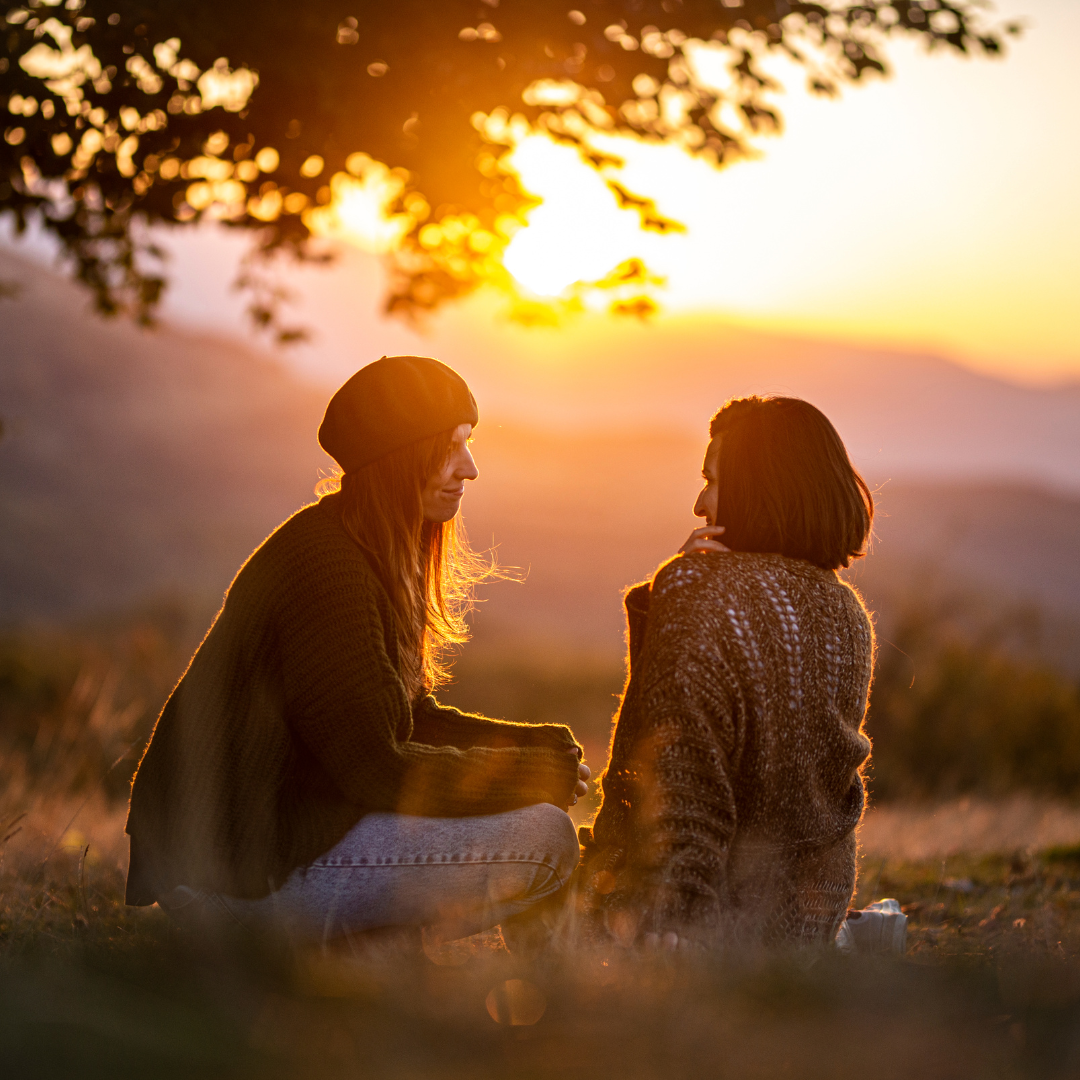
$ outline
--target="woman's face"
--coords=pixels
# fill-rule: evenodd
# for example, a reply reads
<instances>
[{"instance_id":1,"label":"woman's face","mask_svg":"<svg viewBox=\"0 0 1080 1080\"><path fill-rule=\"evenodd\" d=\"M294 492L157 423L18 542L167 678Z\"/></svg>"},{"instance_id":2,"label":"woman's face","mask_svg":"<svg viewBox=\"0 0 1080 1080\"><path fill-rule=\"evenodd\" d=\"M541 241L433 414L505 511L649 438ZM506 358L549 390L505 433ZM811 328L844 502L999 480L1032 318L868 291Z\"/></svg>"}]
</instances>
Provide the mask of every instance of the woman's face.
<instances>
[{"instance_id":1,"label":"woman's face","mask_svg":"<svg viewBox=\"0 0 1080 1080\"><path fill-rule=\"evenodd\" d=\"M705 518L709 525L715 525L718 507L718 465L721 437L717 436L710 441L706 450L702 471L704 485L697 497L694 507L694 514L698 517Z\"/></svg>"},{"instance_id":2,"label":"woman's face","mask_svg":"<svg viewBox=\"0 0 1080 1080\"><path fill-rule=\"evenodd\" d=\"M441 467L428 480L422 492L422 504L425 519L432 522L443 522L451 520L458 511L464 492L464 481L477 479L478 471L468 446L472 426L466 423L455 428L447 457Z\"/></svg>"}]
</instances>

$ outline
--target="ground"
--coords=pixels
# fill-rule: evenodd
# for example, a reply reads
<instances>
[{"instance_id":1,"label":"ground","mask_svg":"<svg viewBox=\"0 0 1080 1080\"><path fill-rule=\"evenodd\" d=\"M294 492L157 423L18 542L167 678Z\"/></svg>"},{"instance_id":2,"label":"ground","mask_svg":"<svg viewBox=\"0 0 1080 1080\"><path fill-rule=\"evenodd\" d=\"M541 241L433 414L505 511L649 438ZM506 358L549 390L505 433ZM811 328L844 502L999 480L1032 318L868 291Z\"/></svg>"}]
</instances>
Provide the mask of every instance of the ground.
<instances>
[{"instance_id":1,"label":"ground","mask_svg":"<svg viewBox=\"0 0 1080 1080\"><path fill-rule=\"evenodd\" d=\"M857 904L888 894L899 899L909 917L908 953L902 957L761 957L736 963L715 957L598 954L572 948L529 962L507 952L497 931L452 947L426 942L423 951L394 938L361 945L297 949L194 937L177 931L158 909L128 909L122 904L123 866L115 815L96 818L98 833L78 834L57 811L53 833L24 819L5 830L7 860L0 872L0 1056L17 1076L187 1077L348 1078L506 1078L698 1076L832 1078L868 1071L879 1077L1065 1077L1080 1074L1080 847L900 859L873 849L864 853Z\"/></svg>"}]
</instances>

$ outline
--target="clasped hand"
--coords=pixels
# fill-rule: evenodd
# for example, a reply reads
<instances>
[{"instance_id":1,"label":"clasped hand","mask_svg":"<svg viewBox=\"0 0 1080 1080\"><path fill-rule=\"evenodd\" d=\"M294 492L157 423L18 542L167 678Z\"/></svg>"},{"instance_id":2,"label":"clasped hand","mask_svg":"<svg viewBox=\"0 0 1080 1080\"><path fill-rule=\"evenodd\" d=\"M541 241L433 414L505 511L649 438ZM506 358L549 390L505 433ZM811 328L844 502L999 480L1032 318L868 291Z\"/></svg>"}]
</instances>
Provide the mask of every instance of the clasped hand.
<instances>
[{"instance_id":1,"label":"clasped hand","mask_svg":"<svg viewBox=\"0 0 1080 1080\"><path fill-rule=\"evenodd\" d=\"M591 771L589 767L583 763L579 763L577 767L577 779L573 793L571 805L576 805L580 797L585 796L588 792L588 781L591 776ZM576 755L578 754L577 747L567 752Z\"/></svg>"},{"instance_id":2,"label":"clasped hand","mask_svg":"<svg viewBox=\"0 0 1080 1080\"><path fill-rule=\"evenodd\" d=\"M644 935L643 943L646 950L653 952L661 951L673 952L681 947L686 948L689 944L689 940L681 937L673 931L668 931L663 933L648 933Z\"/></svg>"}]
</instances>

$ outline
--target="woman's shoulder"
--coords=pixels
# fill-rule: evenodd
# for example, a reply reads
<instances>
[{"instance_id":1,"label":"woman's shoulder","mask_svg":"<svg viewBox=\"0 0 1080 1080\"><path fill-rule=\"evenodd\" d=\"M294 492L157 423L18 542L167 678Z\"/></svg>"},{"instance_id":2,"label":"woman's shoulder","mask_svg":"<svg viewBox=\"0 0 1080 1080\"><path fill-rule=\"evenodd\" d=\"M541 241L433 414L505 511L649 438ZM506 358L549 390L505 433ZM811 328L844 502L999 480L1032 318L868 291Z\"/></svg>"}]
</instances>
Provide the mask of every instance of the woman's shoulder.
<instances>
[{"instance_id":1,"label":"woman's shoulder","mask_svg":"<svg viewBox=\"0 0 1080 1080\"><path fill-rule=\"evenodd\" d=\"M687 616L694 625L703 626L704 620L696 618L698 614L725 606L730 598L744 591L743 583L748 573L745 558L740 552L678 554L659 568L652 581L649 597L650 620L657 618L667 622L673 619L680 623Z\"/></svg>"},{"instance_id":2,"label":"woman's shoulder","mask_svg":"<svg viewBox=\"0 0 1080 1080\"><path fill-rule=\"evenodd\" d=\"M807 562L775 554L728 552L718 553L679 555L662 566L652 582L648 624L662 625L688 637L739 638L747 624L766 626L792 618L812 624L829 612L829 624L839 631L841 627L858 636L872 653L874 645L873 622L858 592L834 571L821 569Z\"/></svg>"},{"instance_id":3,"label":"woman's shoulder","mask_svg":"<svg viewBox=\"0 0 1080 1080\"><path fill-rule=\"evenodd\" d=\"M697 594L714 601L723 596L747 598L757 594L767 595L778 587L789 593L810 590L837 590L861 605L858 594L832 570L825 570L807 562L777 554L730 551L678 555L660 567L652 582L652 600L659 600L676 595L685 599Z\"/></svg>"},{"instance_id":4,"label":"woman's shoulder","mask_svg":"<svg viewBox=\"0 0 1080 1080\"><path fill-rule=\"evenodd\" d=\"M324 578L328 575L337 576L343 573L374 583L376 579L364 554L342 527L334 504L328 496L319 501L306 505L281 523L252 554L241 569L233 585L238 584L244 579L264 579L268 577L283 584L299 585L312 576Z\"/></svg>"},{"instance_id":5,"label":"woman's shoulder","mask_svg":"<svg viewBox=\"0 0 1080 1080\"><path fill-rule=\"evenodd\" d=\"M653 579L652 587L653 593L690 588L722 586L726 583L752 583L780 576L824 582L838 581L834 572L822 570L808 563L776 554L749 552L728 551L722 552L679 554L660 566Z\"/></svg>"},{"instance_id":6,"label":"woman's shoulder","mask_svg":"<svg viewBox=\"0 0 1080 1080\"><path fill-rule=\"evenodd\" d=\"M340 522L340 518L330 497L324 497L318 501L308 504L296 511L276 527L254 554L266 553L270 555L286 556L296 548L308 549L312 544L325 545L347 544L351 543Z\"/></svg>"}]
</instances>

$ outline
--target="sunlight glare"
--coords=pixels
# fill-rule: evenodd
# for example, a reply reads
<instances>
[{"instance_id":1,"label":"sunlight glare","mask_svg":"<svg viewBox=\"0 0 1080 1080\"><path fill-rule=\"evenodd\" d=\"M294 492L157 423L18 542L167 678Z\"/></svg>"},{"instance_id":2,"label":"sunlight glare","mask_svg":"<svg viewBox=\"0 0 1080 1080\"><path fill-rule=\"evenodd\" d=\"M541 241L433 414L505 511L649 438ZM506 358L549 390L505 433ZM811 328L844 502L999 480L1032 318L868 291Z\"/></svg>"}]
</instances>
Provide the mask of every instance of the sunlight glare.
<instances>
[{"instance_id":1,"label":"sunlight glare","mask_svg":"<svg viewBox=\"0 0 1080 1080\"><path fill-rule=\"evenodd\" d=\"M1060 137L1071 121L1065 105L1077 82L1068 51L1080 17L1051 0L1025 0L1040 23L1013 46L1005 63L927 56L913 43L898 40L890 49L897 76L846 89L838 102L808 93L805 73L788 59L773 57L764 68L786 91L777 95L787 128L782 138L753 139L759 157L720 170L680 148L595 133L591 146L624 162L597 172L569 145L514 130L506 109L492 112L486 132L495 144L515 143L508 162L524 190L541 198L503 251L503 264L527 302L609 310L614 293L588 288L634 257L665 281L662 287L641 288L668 313L707 313L777 330L956 352L984 366L1028 373L1080 371L1080 323L1075 316L1075 283L1080 266L1080 214L1073 194L1080 176L1080 143ZM306 210L319 235L337 235L369 251L386 252L412 227L394 174L373 164L361 177L335 176L331 205ZM642 231L637 211L621 208L608 182L655 201L657 213L687 226L685 234ZM731 81L722 50L692 49L691 62L704 81L720 88ZM1020 0L999 0L1003 14L1019 13ZM554 82L536 90L550 96L564 87Z\"/></svg>"},{"instance_id":2,"label":"sunlight glare","mask_svg":"<svg viewBox=\"0 0 1080 1080\"><path fill-rule=\"evenodd\" d=\"M510 162L526 190L544 199L541 205L530 212L527 226L516 233L505 253L504 266L524 289L540 297L558 297L577 283L598 280L626 259L638 255L642 240L637 212L620 209L602 176L582 162L575 148L558 144L543 135L527 136L513 151Z\"/></svg>"},{"instance_id":3,"label":"sunlight glare","mask_svg":"<svg viewBox=\"0 0 1080 1080\"><path fill-rule=\"evenodd\" d=\"M330 200L328 204L305 211L303 221L316 236L345 240L373 254L382 254L394 249L415 224L415 218L409 213L391 213L392 209L404 191L406 180L402 170L393 170L358 153L350 157L350 171L360 175L338 172L332 177L329 187Z\"/></svg>"}]
</instances>

